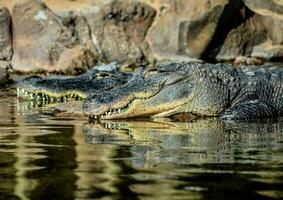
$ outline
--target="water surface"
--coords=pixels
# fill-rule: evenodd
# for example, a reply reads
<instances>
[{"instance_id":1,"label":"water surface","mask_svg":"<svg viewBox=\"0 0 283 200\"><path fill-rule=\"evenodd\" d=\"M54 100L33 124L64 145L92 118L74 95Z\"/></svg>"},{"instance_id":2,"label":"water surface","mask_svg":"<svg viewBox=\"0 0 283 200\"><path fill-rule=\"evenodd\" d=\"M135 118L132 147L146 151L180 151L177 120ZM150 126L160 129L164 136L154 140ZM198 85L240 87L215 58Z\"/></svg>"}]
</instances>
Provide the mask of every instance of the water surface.
<instances>
[{"instance_id":1,"label":"water surface","mask_svg":"<svg viewBox=\"0 0 283 200\"><path fill-rule=\"evenodd\" d=\"M13 91L0 91L0 199L169 199L279 199L283 197L283 122L278 121L274 122L227 124L213 118L196 120L185 123L179 122L143 120L119 121L105 121L97 124L89 123L87 118L58 117L41 113L41 107L28 106L18 101Z\"/></svg>"}]
</instances>

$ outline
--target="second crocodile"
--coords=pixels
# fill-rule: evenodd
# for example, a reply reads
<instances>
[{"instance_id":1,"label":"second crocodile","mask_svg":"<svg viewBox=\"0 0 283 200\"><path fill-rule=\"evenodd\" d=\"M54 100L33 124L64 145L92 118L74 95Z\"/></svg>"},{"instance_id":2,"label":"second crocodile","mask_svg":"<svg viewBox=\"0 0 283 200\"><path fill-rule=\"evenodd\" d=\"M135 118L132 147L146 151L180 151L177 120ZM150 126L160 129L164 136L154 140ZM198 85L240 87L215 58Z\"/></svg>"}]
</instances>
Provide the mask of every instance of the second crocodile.
<instances>
[{"instance_id":1,"label":"second crocodile","mask_svg":"<svg viewBox=\"0 0 283 200\"><path fill-rule=\"evenodd\" d=\"M119 72L115 70L109 71L101 70L97 70L97 68L94 68L79 76L75 77L54 77L42 78L39 76L32 76L27 78L20 82L17 86L17 96L21 99L36 101L45 104L57 102L64 102L74 100L82 100L91 95L98 93L104 92L118 86L126 83L132 74L128 73Z\"/></svg>"}]
</instances>

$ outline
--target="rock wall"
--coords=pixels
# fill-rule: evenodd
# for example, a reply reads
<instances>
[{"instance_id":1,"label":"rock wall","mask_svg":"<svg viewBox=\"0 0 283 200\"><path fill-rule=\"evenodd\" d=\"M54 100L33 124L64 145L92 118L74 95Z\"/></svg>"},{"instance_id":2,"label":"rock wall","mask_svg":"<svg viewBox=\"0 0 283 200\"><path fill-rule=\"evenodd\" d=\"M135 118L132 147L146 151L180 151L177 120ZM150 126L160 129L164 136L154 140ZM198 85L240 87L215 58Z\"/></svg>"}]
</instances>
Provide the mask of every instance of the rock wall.
<instances>
[{"instance_id":1,"label":"rock wall","mask_svg":"<svg viewBox=\"0 0 283 200\"><path fill-rule=\"evenodd\" d=\"M11 19L9 10L7 8L3 7L4 8L0 8L0 48L0 60L10 60L12 56L12 42L11 27L12 29L11 23Z\"/></svg>"},{"instance_id":2,"label":"rock wall","mask_svg":"<svg viewBox=\"0 0 283 200\"><path fill-rule=\"evenodd\" d=\"M154 62L187 60L222 61L232 61L241 57L280 61L283 56L283 0L204 0L200 1L190 0L93 0L61 1L45 0L46 4L42 1L32 0L19 0L12 6L11 0L7 0L7 5L12 7L11 16L9 10L5 7L0 8L0 60L11 63L15 71L24 72L59 72L71 74L81 73L94 66L98 62L110 62L115 61L125 66L136 66L143 63Z\"/></svg>"},{"instance_id":3,"label":"rock wall","mask_svg":"<svg viewBox=\"0 0 283 200\"><path fill-rule=\"evenodd\" d=\"M205 0L201 1L189 0L159 0L155 2L158 13L155 21L147 35L147 41L150 46L151 52L164 57L170 55L181 55L196 58L200 58L210 42L215 32L219 19L224 8L228 2L227 0Z\"/></svg>"},{"instance_id":4,"label":"rock wall","mask_svg":"<svg viewBox=\"0 0 283 200\"><path fill-rule=\"evenodd\" d=\"M72 29L66 24L43 3L39 1L29 0L15 5L12 12L13 26L13 46L14 54L11 62L15 70L27 72L32 71L58 71L75 72L78 70L84 71L93 66L96 62L96 58L91 51L82 44L78 43L73 35Z\"/></svg>"},{"instance_id":5,"label":"rock wall","mask_svg":"<svg viewBox=\"0 0 283 200\"><path fill-rule=\"evenodd\" d=\"M282 59L283 55L283 39L283 20L283 1L257 0L244 0L244 6L240 7L242 14L242 22L237 26L232 28L230 32L227 35L223 43L220 48L220 51L216 57L216 59L220 61L227 60L232 60L239 56L248 56L265 59L266 60L278 59Z\"/></svg>"},{"instance_id":6,"label":"rock wall","mask_svg":"<svg viewBox=\"0 0 283 200\"><path fill-rule=\"evenodd\" d=\"M152 24L155 16L155 10L147 4L131 0L118 0L114 1L109 1L104 4L91 6L80 14L84 17L89 28L90 38L95 49L101 59L106 62L116 61L123 64L133 65L137 63L142 63L144 60L145 37L149 28Z\"/></svg>"}]
</instances>

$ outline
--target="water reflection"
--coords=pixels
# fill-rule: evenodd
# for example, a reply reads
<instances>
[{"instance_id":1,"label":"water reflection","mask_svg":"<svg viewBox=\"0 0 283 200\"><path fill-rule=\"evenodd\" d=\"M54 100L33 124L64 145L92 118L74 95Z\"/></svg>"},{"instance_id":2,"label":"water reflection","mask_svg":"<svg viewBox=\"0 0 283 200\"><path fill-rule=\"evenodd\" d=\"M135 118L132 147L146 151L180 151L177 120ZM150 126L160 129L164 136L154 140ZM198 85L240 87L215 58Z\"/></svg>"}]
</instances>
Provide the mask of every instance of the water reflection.
<instances>
[{"instance_id":1,"label":"water reflection","mask_svg":"<svg viewBox=\"0 0 283 200\"><path fill-rule=\"evenodd\" d=\"M2 199L240 199L279 199L283 197L283 160L283 122L246 123L228 124L213 118L197 120L185 123L178 122L141 120L129 121L104 121L98 124L89 124L86 119L80 119L69 117L57 117L41 114L40 107L31 107L27 109L19 104L13 94L5 92L0 93L0 108L2 112L0 120L0 194Z\"/></svg>"},{"instance_id":2,"label":"water reflection","mask_svg":"<svg viewBox=\"0 0 283 200\"><path fill-rule=\"evenodd\" d=\"M74 126L70 124L54 123L46 122L45 117L37 113L27 113L23 114L17 107L16 101L13 95L3 95L0 101L1 111L4 111L1 116L0 128L1 132L0 139L0 165L8 162L6 169L1 175L9 180L1 180L0 193L8 197L7 199L19 198L20 199L72 199L74 196L76 177L74 170L77 165L76 160L75 143L73 139L74 130ZM9 191L1 190L8 186ZM8 184L10 181L12 184Z\"/></svg>"},{"instance_id":3,"label":"water reflection","mask_svg":"<svg viewBox=\"0 0 283 200\"><path fill-rule=\"evenodd\" d=\"M186 123L146 121L133 121L107 122L100 124L84 124L83 131L87 143L94 144L104 144L123 145L131 154L132 159L126 159L125 162L135 173L130 175L140 182L129 185L132 190L139 194L163 198L170 196L176 197L177 199L189 195L193 199L197 198L206 199L216 198L231 199L238 199L240 195L242 198L260 199L271 198L281 196L282 184L282 142L283 134L282 130L283 122L248 123L226 124L219 120L211 119L202 119ZM271 162L273 166L270 167Z\"/></svg>"},{"instance_id":4,"label":"water reflection","mask_svg":"<svg viewBox=\"0 0 283 200\"><path fill-rule=\"evenodd\" d=\"M183 163L187 164L192 163L200 164L205 163L232 163L239 159L243 158L243 162L253 162L270 161L274 155L268 155L259 158L258 155L263 148L267 148L271 151L280 151L282 147L283 135L283 122L241 123L231 124L225 123L216 118L208 118L196 120L186 123L181 122L151 121L127 121L113 122L107 121L101 124L84 124L83 129L87 143L128 144L150 146L153 150L147 152L148 162L166 162ZM249 155L249 159L245 159L245 155ZM162 158L157 155L162 153ZM178 154L179 150L183 153ZM237 152L241 152L240 156ZM166 158L168 155L168 161Z\"/></svg>"}]
</instances>

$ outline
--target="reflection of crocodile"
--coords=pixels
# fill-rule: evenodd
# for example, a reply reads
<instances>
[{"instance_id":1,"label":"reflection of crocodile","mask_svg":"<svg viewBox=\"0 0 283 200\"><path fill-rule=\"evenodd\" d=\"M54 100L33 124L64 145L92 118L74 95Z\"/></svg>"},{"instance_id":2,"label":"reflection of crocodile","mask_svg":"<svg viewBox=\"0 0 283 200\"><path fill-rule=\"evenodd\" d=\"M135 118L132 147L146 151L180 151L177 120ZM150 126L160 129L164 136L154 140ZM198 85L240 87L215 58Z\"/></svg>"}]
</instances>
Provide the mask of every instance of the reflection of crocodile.
<instances>
[{"instance_id":1,"label":"reflection of crocodile","mask_svg":"<svg viewBox=\"0 0 283 200\"><path fill-rule=\"evenodd\" d=\"M283 115L283 69L278 67L268 66L242 66L236 69L230 65L222 64L213 65L211 64L186 63L172 63L170 64L161 65L154 68L139 68L136 72L131 80L121 87L115 88L109 91L89 96L84 102L84 112L92 117L97 118L107 119L128 118L140 116L145 116L164 117L181 113L190 113L203 116L219 116L223 119L228 120L247 120L259 118L273 118Z\"/></svg>"},{"instance_id":2,"label":"reflection of crocodile","mask_svg":"<svg viewBox=\"0 0 283 200\"><path fill-rule=\"evenodd\" d=\"M230 163L235 161L234 155L241 156L237 153L251 150L253 151L256 145L264 144L271 148L278 149L280 144L271 141L282 139L282 122L265 122L259 123L245 122L233 123L225 122L217 118L211 118L204 118L190 121L185 123L160 120L155 119L154 121L144 120L102 120L100 124L84 124L83 128L83 132L87 143L104 143L109 144L138 145L149 146L143 154L147 156L143 161L150 165L156 166L157 162L162 162L166 163L171 162L191 164L210 163ZM169 151L179 151L173 153ZM255 154L255 157L259 155Z\"/></svg>"},{"instance_id":3,"label":"reflection of crocodile","mask_svg":"<svg viewBox=\"0 0 283 200\"><path fill-rule=\"evenodd\" d=\"M216 140L214 137L224 136L223 132L228 133L228 129L226 130L222 121L216 118L209 118L194 120L185 123L181 122L176 122L157 120L152 121L146 120L133 120L115 121L109 120L101 121L101 124L91 124L87 123L83 125L83 130L87 143L128 144L133 144L148 145L152 147L169 149L176 149L182 147L191 147L196 144L205 146L205 143L210 143L211 141L206 140L211 137ZM219 147L219 145L211 144L211 148ZM217 138L217 144L222 138Z\"/></svg>"}]
</instances>

